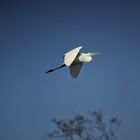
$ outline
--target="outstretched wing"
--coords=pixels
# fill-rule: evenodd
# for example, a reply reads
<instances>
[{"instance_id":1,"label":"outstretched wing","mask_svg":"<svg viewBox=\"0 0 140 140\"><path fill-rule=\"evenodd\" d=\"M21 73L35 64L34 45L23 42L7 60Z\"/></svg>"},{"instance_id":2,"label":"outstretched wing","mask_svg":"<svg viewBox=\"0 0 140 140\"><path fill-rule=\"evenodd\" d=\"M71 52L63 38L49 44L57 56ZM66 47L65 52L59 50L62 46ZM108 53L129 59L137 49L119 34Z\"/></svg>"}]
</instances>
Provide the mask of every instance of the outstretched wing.
<instances>
[{"instance_id":1,"label":"outstretched wing","mask_svg":"<svg viewBox=\"0 0 140 140\"><path fill-rule=\"evenodd\" d=\"M82 46L79 47L74 49L65 54L64 55L64 64L66 64L66 66L70 66L72 64L79 52L82 47Z\"/></svg>"},{"instance_id":2,"label":"outstretched wing","mask_svg":"<svg viewBox=\"0 0 140 140\"><path fill-rule=\"evenodd\" d=\"M75 77L76 79L79 74L82 67L83 63L77 63L79 64L71 65L70 68L69 66L71 75L74 79Z\"/></svg>"}]
</instances>

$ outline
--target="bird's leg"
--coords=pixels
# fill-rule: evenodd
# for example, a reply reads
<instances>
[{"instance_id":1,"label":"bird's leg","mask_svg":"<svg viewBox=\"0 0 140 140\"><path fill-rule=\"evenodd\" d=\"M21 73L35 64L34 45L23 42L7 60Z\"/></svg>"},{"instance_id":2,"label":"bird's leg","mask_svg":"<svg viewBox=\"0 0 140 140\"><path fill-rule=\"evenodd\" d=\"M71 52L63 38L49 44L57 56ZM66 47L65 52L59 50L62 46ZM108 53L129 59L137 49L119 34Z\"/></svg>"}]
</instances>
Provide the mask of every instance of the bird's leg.
<instances>
[{"instance_id":1,"label":"bird's leg","mask_svg":"<svg viewBox=\"0 0 140 140\"><path fill-rule=\"evenodd\" d=\"M51 69L45 72L45 73L49 73L61 68L67 66L64 64L61 65L53 69Z\"/></svg>"}]
</instances>

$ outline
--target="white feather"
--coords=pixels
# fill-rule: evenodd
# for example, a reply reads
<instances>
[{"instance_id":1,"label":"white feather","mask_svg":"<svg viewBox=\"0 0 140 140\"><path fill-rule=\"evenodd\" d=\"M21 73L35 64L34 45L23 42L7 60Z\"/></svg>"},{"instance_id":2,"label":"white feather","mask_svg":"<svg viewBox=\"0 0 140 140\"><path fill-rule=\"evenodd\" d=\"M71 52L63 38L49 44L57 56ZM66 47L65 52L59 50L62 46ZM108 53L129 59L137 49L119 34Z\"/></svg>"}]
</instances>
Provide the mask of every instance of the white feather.
<instances>
[{"instance_id":1,"label":"white feather","mask_svg":"<svg viewBox=\"0 0 140 140\"><path fill-rule=\"evenodd\" d=\"M64 54L64 64L66 64L66 66L70 66L72 64L79 52L82 47L82 46L79 47L72 50L67 53Z\"/></svg>"}]
</instances>

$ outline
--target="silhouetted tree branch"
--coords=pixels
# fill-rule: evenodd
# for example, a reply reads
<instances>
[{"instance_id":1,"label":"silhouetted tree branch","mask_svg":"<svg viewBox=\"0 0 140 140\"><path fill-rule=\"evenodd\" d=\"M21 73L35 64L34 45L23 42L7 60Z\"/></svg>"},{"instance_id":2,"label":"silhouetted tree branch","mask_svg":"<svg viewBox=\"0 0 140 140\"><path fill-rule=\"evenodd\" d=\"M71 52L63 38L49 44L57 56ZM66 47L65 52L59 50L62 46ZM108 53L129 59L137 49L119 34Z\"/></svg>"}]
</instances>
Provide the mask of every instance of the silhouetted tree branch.
<instances>
[{"instance_id":1,"label":"silhouetted tree branch","mask_svg":"<svg viewBox=\"0 0 140 140\"><path fill-rule=\"evenodd\" d=\"M52 131L53 132L46 134L48 135L43 138L46 140L50 140L55 139L60 140L58 139L65 140L116 140L117 138L115 135L119 127L121 122L122 121L115 117L113 117L109 120L107 124L104 121L102 112L89 112L87 117L83 116L85 115L78 114L73 117L70 119L65 119L57 120L55 117L52 121L55 125L56 129Z\"/></svg>"}]
</instances>

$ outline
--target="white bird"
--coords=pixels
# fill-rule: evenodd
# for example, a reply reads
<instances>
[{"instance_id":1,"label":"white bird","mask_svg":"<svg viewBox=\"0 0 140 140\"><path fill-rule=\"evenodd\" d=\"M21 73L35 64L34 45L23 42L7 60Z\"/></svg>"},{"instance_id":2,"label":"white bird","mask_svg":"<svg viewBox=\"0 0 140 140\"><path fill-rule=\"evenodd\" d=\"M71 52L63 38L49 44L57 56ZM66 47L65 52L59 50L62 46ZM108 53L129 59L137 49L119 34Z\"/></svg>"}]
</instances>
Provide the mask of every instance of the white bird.
<instances>
[{"instance_id":1,"label":"white bird","mask_svg":"<svg viewBox=\"0 0 140 140\"><path fill-rule=\"evenodd\" d=\"M82 66L84 62L90 62L92 61L92 57L98 54L102 54L98 52L86 53L82 53L79 51L83 48L82 47L81 45L80 47L78 47L64 54L64 63L57 67L53 69L48 70L46 73L52 72L63 67L67 67L66 66L70 68L70 72L72 77L74 78L78 78L77 77L79 74Z\"/></svg>"}]
</instances>

